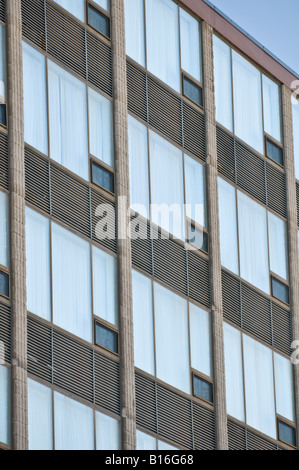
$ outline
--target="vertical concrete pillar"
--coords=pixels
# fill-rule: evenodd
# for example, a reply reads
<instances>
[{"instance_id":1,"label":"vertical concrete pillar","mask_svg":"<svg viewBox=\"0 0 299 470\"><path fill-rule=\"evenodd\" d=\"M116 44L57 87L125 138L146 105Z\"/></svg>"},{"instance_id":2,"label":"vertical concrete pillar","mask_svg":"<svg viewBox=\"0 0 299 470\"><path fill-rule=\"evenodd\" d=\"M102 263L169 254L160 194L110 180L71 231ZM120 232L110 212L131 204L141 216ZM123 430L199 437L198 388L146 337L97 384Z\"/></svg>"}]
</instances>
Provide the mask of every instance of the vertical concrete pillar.
<instances>
[{"instance_id":1,"label":"vertical concrete pillar","mask_svg":"<svg viewBox=\"0 0 299 470\"><path fill-rule=\"evenodd\" d=\"M118 248L118 290L119 312L120 364L121 394L121 414L122 446L123 450L134 450L136 446L136 416L135 393L134 352L133 329L132 284L131 244L128 232L130 218L128 209L130 200L129 181L128 133L127 94L126 63L124 0L111 0L111 27L113 74L114 112L114 146L116 189Z\"/></svg>"},{"instance_id":2,"label":"vertical concrete pillar","mask_svg":"<svg viewBox=\"0 0 299 470\"><path fill-rule=\"evenodd\" d=\"M9 173L10 187L10 247L11 253L10 264L12 336L11 394L12 403L11 410L11 424L12 448L18 450L27 449L28 439L27 384L27 322L26 299L26 255L25 232L25 188L23 98L22 44L21 0L7 0L6 5L6 16L7 38L6 42L7 54L8 130Z\"/></svg>"},{"instance_id":3,"label":"vertical concrete pillar","mask_svg":"<svg viewBox=\"0 0 299 470\"><path fill-rule=\"evenodd\" d=\"M288 255L289 267L290 306L292 315L292 322L293 340L299 340L299 271L298 256L297 233L297 212L296 189L296 183L294 161L293 126L292 115L291 90L284 85L282 87L282 108L283 130L284 156L284 165L286 177L287 220ZM299 363L294 366L295 403L297 430L297 447L299 443Z\"/></svg>"},{"instance_id":4,"label":"vertical concrete pillar","mask_svg":"<svg viewBox=\"0 0 299 470\"><path fill-rule=\"evenodd\" d=\"M211 26L204 22L202 23L203 57L204 107L205 111L206 133L206 146L207 154L206 167L207 189L208 213L209 241L211 302L212 322L213 359L214 385L214 400L216 427L216 442L218 451L228 449L227 422L224 354L223 323L222 288L221 269L220 246L219 218L218 211L218 183L216 129L214 85L213 54L213 30Z\"/></svg>"}]
</instances>

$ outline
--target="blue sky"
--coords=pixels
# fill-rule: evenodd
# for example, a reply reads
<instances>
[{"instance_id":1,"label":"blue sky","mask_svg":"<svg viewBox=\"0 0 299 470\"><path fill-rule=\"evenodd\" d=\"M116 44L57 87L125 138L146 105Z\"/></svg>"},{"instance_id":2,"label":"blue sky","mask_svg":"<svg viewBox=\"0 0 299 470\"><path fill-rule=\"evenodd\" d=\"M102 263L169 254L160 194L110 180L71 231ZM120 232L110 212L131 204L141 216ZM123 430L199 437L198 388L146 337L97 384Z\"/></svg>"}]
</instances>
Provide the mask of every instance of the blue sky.
<instances>
[{"instance_id":1,"label":"blue sky","mask_svg":"<svg viewBox=\"0 0 299 470\"><path fill-rule=\"evenodd\" d=\"M221 10L240 26L291 68L299 75L299 0L252 0L248 1L242 0L210 0L215 6Z\"/></svg>"}]
</instances>

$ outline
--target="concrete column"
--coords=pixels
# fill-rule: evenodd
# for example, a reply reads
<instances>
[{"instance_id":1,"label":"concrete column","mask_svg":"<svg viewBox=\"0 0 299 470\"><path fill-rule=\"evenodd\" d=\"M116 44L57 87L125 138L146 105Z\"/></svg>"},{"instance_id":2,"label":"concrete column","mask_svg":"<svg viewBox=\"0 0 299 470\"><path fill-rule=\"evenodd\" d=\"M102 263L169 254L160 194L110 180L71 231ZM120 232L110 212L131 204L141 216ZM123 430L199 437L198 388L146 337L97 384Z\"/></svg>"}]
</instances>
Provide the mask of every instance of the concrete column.
<instances>
[{"instance_id":1,"label":"concrete column","mask_svg":"<svg viewBox=\"0 0 299 470\"><path fill-rule=\"evenodd\" d=\"M9 163L10 197L10 248L11 252L10 265L12 336L11 396L12 401L11 412L11 422L12 448L18 450L27 449L28 441L27 378L27 321L26 298L26 255L25 232L25 182L24 159L24 132L23 109L23 82L22 59L22 33L21 0L6 0L6 16L7 38L6 42L7 54L7 84L8 106L8 141Z\"/></svg>"},{"instance_id":2,"label":"concrete column","mask_svg":"<svg viewBox=\"0 0 299 470\"><path fill-rule=\"evenodd\" d=\"M292 320L293 340L299 340L299 271L298 256L297 233L297 212L296 189L296 183L294 161L293 126L292 115L291 90L283 85L282 88L282 108L283 130L284 154L284 165L286 177L287 220L288 253L289 269L290 304L292 316ZM299 443L299 364L294 366L295 403L296 412L297 434L297 447Z\"/></svg>"},{"instance_id":3,"label":"concrete column","mask_svg":"<svg viewBox=\"0 0 299 470\"><path fill-rule=\"evenodd\" d=\"M202 26L203 52L203 71L204 93L204 102L206 129L206 144L207 154L206 167L207 189L208 213L209 241L210 269L211 306L212 318L213 359L214 383L214 400L216 427L216 442L218 451L228 449L227 421L224 355L223 324L222 288L221 269L220 242L218 200L218 183L216 129L214 85L213 54L213 28L203 21Z\"/></svg>"},{"instance_id":4,"label":"concrete column","mask_svg":"<svg viewBox=\"0 0 299 470\"><path fill-rule=\"evenodd\" d=\"M120 364L121 392L121 414L122 446L123 450L134 450L136 446L136 415L135 392L134 351L133 328L132 285L132 275L131 244L128 229L130 220L129 213L129 204L130 198L129 181L128 132L127 96L126 63L124 0L111 0L111 27L113 75L114 109L114 150L116 185L118 248L118 290L119 312Z\"/></svg>"}]
</instances>

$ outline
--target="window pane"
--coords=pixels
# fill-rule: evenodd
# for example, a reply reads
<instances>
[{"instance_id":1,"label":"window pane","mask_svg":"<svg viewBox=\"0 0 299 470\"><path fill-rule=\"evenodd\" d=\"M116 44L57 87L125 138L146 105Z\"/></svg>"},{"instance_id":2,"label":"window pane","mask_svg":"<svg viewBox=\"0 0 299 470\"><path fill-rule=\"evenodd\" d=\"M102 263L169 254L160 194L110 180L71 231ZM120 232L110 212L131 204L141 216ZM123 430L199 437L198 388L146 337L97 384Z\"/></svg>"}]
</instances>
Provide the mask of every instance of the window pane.
<instances>
[{"instance_id":1,"label":"window pane","mask_svg":"<svg viewBox=\"0 0 299 470\"><path fill-rule=\"evenodd\" d=\"M126 37L126 51L127 55L143 66L145 66L145 47L144 24L144 0L125 0L125 15Z\"/></svg>"},{"instance_id":2,"label":"window pane","mask_svg":"<svg viewBox=\"0 0 299 470\"><path fill-rule=\"evenodd\" d=\"M3 296L9 297L9 275L6 273L0 270L0 295L5 295Z\"/></svg>"},{"instance_id":3,"label":"window pane","mask_svg":"<svg viewBox=\"0 0 299 470\"><path fill-rule=\"evenodd\" d=\"M183 166L182 163L182 152L165 140L150 130L150 155L151 177L151 197L152 221L178 238L185 239L184 216ZM164 212L162 207L157 206L164 205Z\"/></svg>"},{"instance_id":4,"label":"window pane","mask_svg":"<svg viewBox=\"0 0 299 470\"><path fill-rule=\"evenodd\" d=\"M133 302L134 324L134 342L135 366L147 372L152 375L155 375L154 354L154 342L153 319L152 283L152 280L133 270Z\"/></svg>"},{"instance_id":5,"label":"window pane","mask_svg":"<svg viewBox=\"0 0 299 470\"><path fill-rule=\"evenodd\" d=\"M155 450L157 449L157 445L156 438L145 433L141 431L137 430L136 432L137 444L137 450Z\"/></svg>"},{"instance_id":6,"label":"window pane","mask_svg":"<svg viewBox=\"0 0 299 470\"><path fill-rule=\"evenodd\" d=\"M178 92L180 92L180 67L179 54L178 5L171 0L146 0L146 26L147 48L147 60L148 70Z\"/></svg>"},{"instance_id":7,"label":"window pane","mask_svg":"<svg viewBox=\"0 0 299 470\"><path fill-rule=\"evenodd\" d=\"M193 101L197 104L201 106L203 105L202 92L202 88L198 85L184 76L183 81L183 92L184 96L185 96Z\"/></svg>"},{"instance_id":8,"label":"window pane","mask_svg":"<svg viewBox=\"0 0 299 470\"><path fill-rule=\"evenodd\" d=\"M116 354L118 354L118 333L102 325L97 323L96 326L96 344L105 348L115 353Z\"/></svg>"},{"instance_id":9,"label":"window pane","mask_svg":"<svg viewBox=\"0 0 299 470\"><path fill-rule=\"evenodd\" d=\"M233 76L235 131L236 135L259 152L263 154L263 135L262 112L261 83L261 72L257 69L235 51L232 51L233 57Z\"/></svg>"},{"instance_id":10,"label":"window pane","mask_svg":"<svg viewBox=\"0 0 299 470\"><path fill-rule=\"evenodd\" d=\"M90 342L92 341L91 295L90 253L90 245L85 241L52 222L52 272L53 294L53 320L56 325Z\"/></svg>"},{"instance_id":11,"label":"window pane","mask_svg":"<svg viewBox=\"0 0 299 470\"><path fill-rule=\"evenodd\" d=\"M295 175L297 180L299 180L299 100L292 99L293 119L293 128L294 146L295 168Z\"/></svg>"},{"instance_id":12,"label":"window pane","mask_svg":"<svg viewBox=\"0 0 299 470\"><path fill-rule=\"evenodd\" d=\"M0 265L4 266L8 268L9 264L9 248L8 225L8 198L7 194L0 191L0 218L1 222L0 229Z\"/></svg>"},{"instance_id":13,"label":"window pane","mask_svg":"<svg viewBox=\"0 0 299 470\"><path fill-rule=\"evenodd\" d=\"M57 392L54 392L54 412L55 434L55 450L94 450L94 417L92 409Z\"/></svg>"},{"instance_id":14,"label":"window pane","mask_svg":"<svg viewBox=\"0 0 299 470\"><path fill-rule=\"evenodd\" d=\"M148 147L147 128L142 124L130 116L128 116L129 148L130 170L130 190L131 208L134 204L136 211L148 219L150 218L149 211L149 181L148 158Z\"/></svg>"},{"instance_id":15,"label":"window pane","mask_svg":"<svg viewBox=\"0 0 299 470\"><path fill-rule=\"evenodd\" d=\"M28 417L29 439L29 450L52 450L53 448L52 401L52 389L40 384L33 380L28 379Z\"/></svg>"},{"instance_id":16,"label":"window pane","mask_svg":"<svg viewBox=\"0 0 299 470\"><path fill-rule=\"evenodd\" d=\"M219 214L220 226L220 235L221 257L221 264L228 269L236 274L239 274L238 255L238 245L237 222L236 195L235 188L231 185L219 177L218 179Z\"/></svg>"},{"instance_id":17,"label":"window pane","mask_svg":"<svg viewBox=\"0 0 299 470\"><path fill-rule=\"evenodd\" d=\"M276 162L281 165L283 165L283 149L277 145L276 145L271 141L267 138L266 141L266 156L270 158Z\"/></svg>"},{"instance_id":18,"label":"window pane","mask_svg":"<svg viewBox=\"0 0 299 470\"><path fill-rule=\"evenodd\" d=\"M278 424L279 440L281 440L295 447L296 445L296 429L281 421L279 421Z\"/></svg>"},{"instance_id":19,"label":"window pane","mask_svg":"<svg viewBox=\"0 0 299 470\"><path fill-rule=\"evenodd\" d=\"M188 329L187 302L182 298L171 292L167 289L155 283L154 288L155 322L156 350L157 377L169 384L187 393L190 393L190 373L189 352Z\"/></svg>"},{"instance_id":20,"label":"window pane","mask_svg":"<svg viewBox=\"0 0 299 470\"><path fill-rule=\"evenodd\" d=\"M26 206L26 258L27 280L27 310L51 322L51 320L50 263L50 245L49 220Z\"/></svg>"},{"instance_id":21,"label":"window pane","mask_svg":"<svg viewBox=\"0 0 299 470\"><path fill-rule=\"evenodd\" d=\"M100 11L92 6L88 4L88 24L107 37L110 38L110 21L109 17L108 17Z\"/></svg>"},{"instance_id":22,"label":"window pane","mask_svg":"<svg viewBox=\"0 0 299 470\"><path fill-rule=\"evenodd\" d=\"M5 56L6 58L5 49L5 29L1 24L0 27L0 101L1 101L5 100L6 96L6 63Z\"/></svg>"},{"instance_id":23,"label":"window pane","mask_svg":"<svg viewBox=\"0 0 299 470\"><path fill-rule=\"evenodd\" d=\"M277 279L272 276L272 295L277 298L288 304L289 304L289 286L283 283Z\"/></svg>"},{"instance_id":24,"label":"window pane","mask_svg":"<svg viewBox=\"0 0 299 470\"><path fill-rule=\"evenodd\" d=\"M23 41L23 77L24 99L24 138L26 142L48 156L48 142L47 119L47 102L46 79L46 67L45 56L40 53Z\"/></svg>"},{"instance_id":25,"label":"window pane","mask_svg":"<svg viewBox=\"0 0 299 470\"><path fill-rule=\"evenodd\" d=\"M105 10L108 11L110 10L110 0L93 0L94 4L95 3Z\"/></svg>"},{"instance_id":26,"label":"window pane","mask_svg":"<svg viewBox=\"0 0 299 470\"><path fill-rule=\"evenodd\" d=\"M107 99L89 87L88 91L89 103L89 125L90 147L90 153L108 165L112 167L114 166L113 148L113 134L112 111L112 102Z\"/></svg>"},{"instance_id":27,"label":"window pane","mask_svg":"<svg viewBox=\"0 0 299 470\"><path fill-rule=\"evenodd\" d=\"M199 377L194 375L193 378L193 392L195 396L203 399L211 403L213 403L213 388L211 383Z\"/></svg>"},{"instance_id":28,"label":"window pane","mask_svg":"<svg viewBox=\"0 0 299 470\"><path fill-rule=\"evenodd\" d=\"M280 87L274 82L270 79L264 75L262 75L263 89L263 96L264 118L264 131L270 135L278 141L281 142L281 106Z\"/></svg>"},{"instance_id":29,"label":"window pane","mask_svg":"<svg viewBox=\"0 0 299 470\"><path fill-rule=\"evenodd\" d=\"M189 304L190 324L191 357L191 367L210 377L212 376L211 345L210 314L204 310L191 303Z\"/></svg>"},{"instance_id":30,"label":"window pane","mask_svg":"<svg viewBox=\"0 0 299 470\"><path fill-rule=\"evenodd\" d=\"M64 8L83 22L84 22L84 0L54 0L57 4L61 5Z\"/></svg>"},{"instance_id":31,"label":"window pane","mask_svg":"<svg viewBox=\"0 0 299 470\"><path fill-rule=\"evenodd\" d=\"M276 410L279 415L291 421L295 422L294 395L293 368L291 362L287 359L276 353L274 353L275 381L276 403Z\"/></svg>"},{"instance_id":32,"label":"window pane","mask_svg":"<svg viewBox=\"0 0 299 470\"><path fill-rule=\"evenodd\" d=\"M269 239L270 263L270 270L286 280L288 280L288 270L287 251L286 228L286 223L272 213L268 212Z\"/></svg>"},{"instance_id":33,"label":"window pane","mask_svg":"<svg viewBox=\"0 0 299 470\"><path fill-rule=\"evenodd\" d=\"M189 14L184 10L180 8L180 25L181 47L181 68L190 75L197 80L201 82L202 81L201 76L201 25L194 17Z\"/></svg>"},{"instance_id":34,"label":"window pane","mask_svg":"<svg viewBox=\"0 0 299 470\"><path fill-rule=\"evenodd\" d=\"M50 144L51 158L85 179L89 179L88 157L87 124L86 85L70 74L52 62L48 60L49 88L49 108L50 130Z\"/></svg>"},{"instance_id":35,"label":"window pane","mask_svg":"<svg viewBox=\"0 0 299 470\"><path fill-rule=\"evenodd\" d=\"M185 183L186 205L186 216L199 224L204 227L206 227L206 212L205 189L205 176L204 167L197 161L189 156L185 155Z\"/></svg>"},{"instance_id":36,"label":"window pane","mask_svg":"<svg viewBox=\"0 0 299 470\"><path fill-rule=\"evenodd\" d=\"M163 441L158 440L158 450L179 450L179 449Z\"/></svg>"},{"instance_id":37,"label":"window pane","mask_svg":"<svg viewBox=\"0 0 299 470\"><path fill-rule=\"evenodd\" d=\"M247 424L275 439L276 439L276 424L274 394L273 372L272 351L266 347L246 335L243 335L244 361L245 388L246 404L246 410Z\"/></svg>"},{"instance_id":38,"label":"window pane","mask_svg":"<svg viewBox=\"0 0 299 470\"><path fill-rule=\"evenodd\" d=\"M239 230L240 263L241 275L244 279L265 292L269 294L269 276L268 253L267 231L266 210L254 201L242 193L238 191L238 208Z\"/></svg>"},{"instance_id":39,"label":"window pane","mask_svg":"<svg viewBox=\"0 0 299 470\"><path fill-rule=\"evenodd\" d=\"M117 296L117 282L116 263L116 259L107 253L93 245L92 249L93 255L93 290L94 310L94 314L99 317L114 325L118 325Z\"/></svg>"},{"instance_id":40,"label":"window pane","mask_svg":"<svg viewBox=\"0 0 299 470\"><path fill-rule=\"evenodd\" d=\"M10 443L10 370L6 367L0 365L0 416L1 417L0 422L0 442L9 445Z\"/></svg>"},{"instance_id":41,"label":"window pane","mask_svg":"<svg viewBox=\"0 0 299 470\"><path fill-rule=\"evenodd\" d=\"M112 193L114 193L114 173L113 173L105 168L93 162L92 165L92 182L111 192Z\"/></svg>"},{"instance_id":42,"label":"window pane","mask_svg":"<svg viewBox=\"0 0 299 470\"><path fill-rule=\"evenodd\" d=\"M241 332L226 323L224 323L224 341L225 363L226 389L227 413L231 416L241 421L245 421L244 404L244 393L243 376L242 353Z\"/></svg>"},{"instance_id":43,"label":"window pane","mask_svg":"<svg viewBox=\"0 0 299 470\"><path fill-rule=\"evenodd\" d=\"M231 131L233 131L233 122L232 99L232 88L231 65L231 50L229 46L222 41L217 36L213 36L214 48L214 67L215 89L216 111L216 120L225 127Z\"/></svg>"},{"instance_id":44,"label":"window pane","mask_svg":"<svg viewBox=\"0 0 299 470\"><path fill-rule=\"evenodd\" d=\"M120 423L118 420L96 411L96 450L120 450Z\"/></svg>"}]
</instances>

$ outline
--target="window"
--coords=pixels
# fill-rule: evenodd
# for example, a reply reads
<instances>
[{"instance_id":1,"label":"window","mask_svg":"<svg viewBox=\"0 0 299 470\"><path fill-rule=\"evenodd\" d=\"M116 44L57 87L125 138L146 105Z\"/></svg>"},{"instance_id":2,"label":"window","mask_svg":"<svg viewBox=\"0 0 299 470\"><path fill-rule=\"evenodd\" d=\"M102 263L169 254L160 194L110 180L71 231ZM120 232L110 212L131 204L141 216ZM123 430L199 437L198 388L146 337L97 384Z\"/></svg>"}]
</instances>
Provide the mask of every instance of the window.
<instances>
[{"instance_id":1,"label":"window","mask_svg":"<svg viewBox=\"0 0 299 470\"><path fill-rule=\"evenodd\" d=\"M266 138L266 156L271 159L277 163L281 165L283 165L283 149L274 143L268 138Z\"/></svg>"},{"instance_id":2,"label":"window","mask_svg":"<svg viewBox=\"0 0 299 470\"><path fill-rule=\"evenodd\" d=\"M92 162L92 182L95 184L112 193L114 193L114 173L113 173L107 169L102 166L99 165L94 162Z\"/></svg>"},{"instance_id":3,"label":"window","mask_svg":"<svg viewBox=\"0 0 299 470\"><path fill-rule=\"evenodd\" d=\"M263 98L264 120L264 131L269 135L275 139L276 141L281 142L281 102L280 89L279 85L264 75L262 75Z\"/></svg>"},{"instance_id":4,"label":"window","mask_svg":"<svg viewBox=\"0 0 299 470\"><path fill-rule=\"evenodd\" d=\"M137 444L136 448L138 449L136 450L156 450L157 448L157 443L156 438L145 433L137 429L136 434Z\"/></svg>"},{"instance_id":5,"label":"window","mask_svg":"<svg viewBox=\"0 0 299 470\"><path fill-rule=\"evenodd\" d=\"M212 384L209 382L195 375L193 375L193 394L197 397L201 398L211 403L213 403L213 391Z\"/></svg>"},{"instance_id":6,"label":"window","mask_svg":"<svg viewBox=\"0 0 299 470\"><path fill-rule=\"evenodd\" d=\"M117 273L116 258L115 258L97 247L93 246L92 248L93 260L93 293L94 315L116 326L118 325L117 293Z\"/></svg>"},{"instance_id":7,"label":"window","mask_svg":"<svg viewBox=\"0 0 299 470\"><path fill-rule=\"evenodd\" d=\"M0 365L0 398L1 396L0 405L0 417L1 415L0 424L0 442L5 444L10 445L10 371L7 367Z\"/></svg>"},{"instance_id":8,"label":"window","mask_svg":"<svg viewBox=\"0 0 299 470\"><path fill-rule=\"evenodd\" d=\"M9 267L9 248L8 225L8 195L0 190L0 218L1 222L0 229L0 265L1 265L7 268Z\"/></svg>"},{"instance_id":9,"label":"window","mask_svg":"<svg viewBox=\"0 0 299 470\"><path fill-rule=\"evenodd\" d=\"M217 37L215 34L213 38L214 54L214 66L215 88L216 112L216 120L233 133L233 121L232 98L232 85L231 62L231 48Z\"/></svg>"},{"instance_id":10,"label":"window","mask_svg":"<svg viewBox=\"0 0 299 470\"><path fill-rule=\"evenodd\" d=\"M198 228L195 224L188 222L187 225L187 241L195 246L202 251L208 253L208 234L202 230Z\"/></svg>"},{"instance_id":11,"label":"window","mask_svg":"<svg viewBox=\"0 0 299 470\"><path fill-rule=\"evenodd\" d=\"M276 404L277 414L286 419L293 422L295 421L295 411L294 396L293 373L293 367L290 361L279 354L274 353L275 384L276 398Z\"/></svg>"},{"instance_id":12,"label":"window","mask_svg":"<svg viewBox=\"0 0 299 470\"><path fill-rule=\"evenodd\" d=\"M280 420L278 420L278 430L279 440L284 442L294 447L296 447L296 430L295 428L290 426L286 423Z\"/></svg>"},{"instance_id":13,"label":"window","mask_svg":"<svg viewBox=\"0 0 299 470\"><path fill-rule=\"evenodd\" d=\"M91 88L88 88L89 112L89 127L90 149L90 153L95 157L103 162L113 168L114 164L113 149L113 129L112 106L112 102Z\"/></svg>"},{"instance_id":14,"label":"window","mask_svg":"<svg viewBox=\"0 0 299 470\"><path fill-rule=\"evenodd\" d=\"M88 4L88 24L98 31L102 34L109 38L110 38L110 18L108 17L100 11L93 7L92 5Z\"/></svg>"},{"instance_id":15,"label":"window","mask_svg":"<svg viewBox=\"0 0 299 470\"><path fill-rule=\"evenodd\" d=\"M299 180L299 100L296 100L293 96L292 99L293 121L293 130L294 146L295 168L295 175L297 180Z\"/></svg>"},{"instance_id":16,"label":"window","mask_svg":"<svg viewBox=\"0 0 299 470\"><path fill-rule=\"evenodd\" d=\"M96 323L96 344L115 353L116 354L118 354L118 333L97 322Z\"/></svg>"},{"instance_id":17,"label":"window","mask_svg":"<svg viewBox=\"0 0 299 470\"><path fill-rule=\"evenodd\" d=\"M287 281L288 279L288 271L287 248L287 238L286 223L271 212L268 212L269 245L270 259L270 270L279 276L283 279Z\"/></svg>"},{"instance_id":18,"label":"window","mask_svg":"<svg viewBox=\"0 0 299 470\"><path fill-rule=\"evenodd\" d=\"M205 174L204 167L196 160L186 155L184 156L185 166L185 188L186 216L198 224L202 227L206 227L206 203L205 190L206 192L205 183Z\"/></svg>"},{"instance_id":19,"label":"window","mask_svg":"<svg viewBox=\"0 0 299 470\"><path fill-rule=\"evenodd\" d=\"M84 22L84 0L54 0L54 1L68 11L73 15L83 22Z\"/></svg>"},{"instance_id":20,"label":"window","mask_svg":"<svg viewBox=\"0 0 299 470\"><path fill-rule=\"evenodd\" d=\"M201 74L201 25L196 19L180 7L180 34L181 56L181 68L188 74L196 80L202 83Z\"/></svg>"},{"instance_id":21,"label":"window","mask_svg":"<svg viewBox=\"0 0 299 470\"><path fill-rule=\"evenodd\" d=\"M35 381L28 378L28 418L29 440L29 450L53 450L53 436L52 413L52 390L46 386L42 385Z\"/></svg>"},{"instance_id":22,"label":"window","mask_svg":"<svg viewBox=\"0 0 299 470\"><path fill-rule=\"evenodd\" d=\"M120 422L113 418L97 411L95 412L96 420L96 450L121 450L120 441Z\"/></svg>"},{"instance_id":23,"label":"window","mask_svg":"<svg viewBox=\"0 0 299 470\"><path fill-rule=\"evenodd\" d=\"M272 275L271 279L272 289L272 296L280 300L285 303L289 304L289 289L288 285L285 284L280 281L274 277Z\"/></svg>"},{"instance_id":24,"label":"window","mask_svg":"<svg viewBox=\"0 0 299 470\"><path fill-rule=\"evenodd\" d=\"M196 84L188 78L184 76L183 77L183 92L184 96L185 96L200 106L204 105L203 104L202 92L202 88Z\"/></svg>"},{"instance_id":25,"label":"window","mask_svg":"<svg viewBox=\"0 0 299 470\"><path fill-rule=\"evenodd\" d=\"M6 52L5 39L5 28L0 24L0 124L6 126L6 55L5 50Z\"/></svg>"},{"instance_id":26,"label":"window","mask_svg":"<svg viewBox=\"0 0 299 470\"><path fill-rule=\"evenodd\" d=\"M144 24L144 0L125 0L125 15L126 37L126 49L127 55L140 64L140 65L145 66L145 47Z\"/></svg>"},{"instance_id":27,"label":"window","mask_svg":"<svg viewBox=\"0 0 299 470\"><path fill-rule=\"evenodd\" d=\"M9 297L9 277L8 273L4 272L1 269L0 272L0 295L2 295L6 297Z\"/></svg>"},{"instance_id":28,"label":"window","mask_svg":"<svg viewBox=\"0 0 299 470\"><path fill-rule=\"evenodd\" d=\"M189 304L190 326L190 339L191 361L191 367L196 370L209 377L212 377L212 365L211 340L210 342L211 335L210 314L206 311L191 303Z\"/></svg>"},{"instance_id":29,"label":"window","mask_svg":"<svg viewBox=\"0 0 299 470\"><path fill-rule=\"evenodd\" d=\"M101 7L103 9L107 11L110 11L110 0L92 0L93 2L94 3Z\"/></svg>"}]
</instances>

